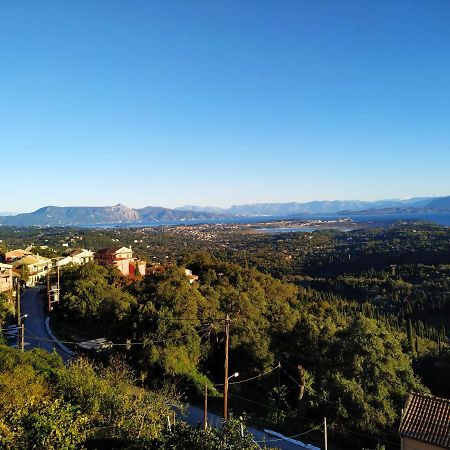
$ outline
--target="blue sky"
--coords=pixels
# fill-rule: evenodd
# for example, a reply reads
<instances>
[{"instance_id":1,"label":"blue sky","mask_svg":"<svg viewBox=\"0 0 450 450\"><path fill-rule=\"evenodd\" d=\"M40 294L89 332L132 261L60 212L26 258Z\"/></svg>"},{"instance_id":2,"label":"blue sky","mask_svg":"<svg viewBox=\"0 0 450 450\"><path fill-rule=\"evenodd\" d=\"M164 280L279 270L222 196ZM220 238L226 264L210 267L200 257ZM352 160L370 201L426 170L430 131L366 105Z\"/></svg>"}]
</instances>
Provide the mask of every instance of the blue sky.
<instances>
[{"instance_id":1,"label":"blue sky","mask_svg":"<svg viewBox=\"0 0 450 450\"><path fill-rule=\"evenodd\" d=\"M235 203L302 201L318 199L371 199L450 194L450 2L446 0L380 0L186 1L110 0L44 1L3 1L0 6L0 161L3 188L0 211L27 211L46 205L108 205L121 202L129 206L203 204L226 206Z\"/></svg>"}]
</instances>

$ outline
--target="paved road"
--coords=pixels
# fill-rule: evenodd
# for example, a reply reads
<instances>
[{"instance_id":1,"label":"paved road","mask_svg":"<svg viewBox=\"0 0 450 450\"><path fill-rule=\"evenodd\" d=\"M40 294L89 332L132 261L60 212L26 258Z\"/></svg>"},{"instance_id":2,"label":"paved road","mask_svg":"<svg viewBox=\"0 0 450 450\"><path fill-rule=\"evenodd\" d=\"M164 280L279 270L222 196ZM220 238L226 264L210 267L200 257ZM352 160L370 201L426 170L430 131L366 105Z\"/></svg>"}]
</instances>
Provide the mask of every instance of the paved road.
<instances>
[{"instance_id":1,"label":"paved road","mask_svg":"<svg viewBox=\"0 0 450 450\"><path fill-rule=\"evenodd\" d=\"M52 337L48 333L45 325L45 321L47 316L46 311L46 303L45 295L39 293L39 287L27 289L21 298L21 314L27 314L28 316L25 320L25 350L36 348L41 348L49 352L55 351L61 356L64 361L68 361L71 357L65 352L55 343L51 341Z\"/></svg>"},{"instance_id":2,"label":"paved road","mask_svg":"<svg viewBox=\"0 0 450 450\"><path fill-rule=\"evenodd\" d=\"M307 448L277 438L264 432L264 431L251 427L246 428L252 433L256 442L261 446L265 444L270 448L277 448L283 450L301 450ZM193 427L203 423L203 409L194 406L188 405L186 412L182 419ZM208 413L208 423L213 427L221 427L222 417L212 413ZM306 438L303 442L307 443Z\"/></svg>"},{"instance_id":3,"label":"paved road","mask_svg":"<svg viewBox=\"0 0 450 450\"><path fill-rule=\"evenodd\" d=\"M52 337L48 334L45 322L47 317L46 308L46 300L45 295L39 293L39 288L28 288L22 296L21 301L21 313L29 315L25 320L25 350L36 348L41 348L49 352L56 351L62 358L66 362L70 359L70 355L63 351L56 343L52 341ZM253 434L256 441L262 446L262 441L266 441L266 445L271 448L278 448L282 450L300 450L304 448L269 435L263 431L249 426L248 430ZM203 410L194 406L188 405L185 416L182 419L192 426L196 426L203 423ZM221 426L222 418L216 414L208 413L208 420L211 426L216 427Z\"/></svg>"}]
</instances>

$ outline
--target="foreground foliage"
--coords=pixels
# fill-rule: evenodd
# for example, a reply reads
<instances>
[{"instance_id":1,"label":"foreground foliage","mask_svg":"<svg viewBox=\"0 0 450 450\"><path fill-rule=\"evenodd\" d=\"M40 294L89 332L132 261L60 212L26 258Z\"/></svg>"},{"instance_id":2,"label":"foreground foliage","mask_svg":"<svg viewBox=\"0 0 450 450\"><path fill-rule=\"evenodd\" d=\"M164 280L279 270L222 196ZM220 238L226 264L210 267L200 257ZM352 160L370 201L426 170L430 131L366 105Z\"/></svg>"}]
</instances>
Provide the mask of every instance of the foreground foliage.
<instances>
[{"instance_id":1,"label":"foreground foliage","mask_svg":"<svg viewBox=\"0 0 450 450\"><path fill-rule=\"evenodd\" d=\"M180 408L175 392L167 387L152 392L136 387L131 371L118 359L113 359L108 366L98 366L84 359L76 360L66 367L57 355L35 350L24 353L0 345L0 448L7 450L27 449L46 450L71 450L84 448L133 449L160 449L225 450L234 448L253 450L258 448L248 433L241 434L241 422L229 420L222 429L205 431L192 428L182 422L169 429L167 425L167 417L173 415L173 406Z\"/></svg>"}]
</instances>

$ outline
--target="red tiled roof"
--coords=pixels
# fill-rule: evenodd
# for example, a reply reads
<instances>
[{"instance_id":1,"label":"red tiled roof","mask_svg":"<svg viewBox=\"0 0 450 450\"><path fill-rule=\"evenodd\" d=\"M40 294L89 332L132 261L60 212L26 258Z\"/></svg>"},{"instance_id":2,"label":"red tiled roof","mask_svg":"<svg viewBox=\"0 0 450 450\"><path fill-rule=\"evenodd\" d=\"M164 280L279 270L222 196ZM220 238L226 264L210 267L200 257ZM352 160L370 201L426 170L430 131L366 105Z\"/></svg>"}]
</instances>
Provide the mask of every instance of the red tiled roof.
<instances>
[{"instance_id":1,"label":"red tiled roof","mask_svg":"<svg viewBox=\"0 0 450 450\"><path fill-rule=\"evenodd\" d=\"M105 248L98 250L96 253L100 255L103 254L114 254L122 247L116 246L118 247Z\"/></svg>"},{"instance_id":2,"label":"red tiled roof","mask_svg":"<svg viewBox=\"0 0 450 450\"><path fill-rule=\"evenodd\" d=\"M448 449L450 449L450 400L436 397L417 394L410 394L407 399L401 421L399 431L401 437L405 437L417 440Z\"/></svg>"}]
</instances>

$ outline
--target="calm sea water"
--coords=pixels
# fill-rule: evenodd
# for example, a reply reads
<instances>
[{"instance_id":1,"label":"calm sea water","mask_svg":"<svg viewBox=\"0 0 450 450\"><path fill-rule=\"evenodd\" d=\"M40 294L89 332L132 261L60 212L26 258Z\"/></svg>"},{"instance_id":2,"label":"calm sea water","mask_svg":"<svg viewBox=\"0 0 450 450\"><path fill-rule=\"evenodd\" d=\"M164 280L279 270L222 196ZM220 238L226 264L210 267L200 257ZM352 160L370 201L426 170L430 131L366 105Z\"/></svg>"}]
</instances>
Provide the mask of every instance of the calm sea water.
<instances>
[{"instance_id":1,"label":"calm sea water","mask_svg":"<svg viewBox=\"0 0 450 450\"><path fill-rule=\"evenodd\" d=\"M354 222L371 223L375 223L384 222L389 223L401 221L422 221L446 226L450 226L450 213L437 213L433 214L389 214L367 215L346 215L342 216L334 214L275 216L236 217L218 219L202 220L191 220L167 222L157 222L123 223L119 224L115 223L109 224L87 225L88 228L115 228L138 227L151 227L164 226L185 225L208 224L246 224L284 220L333 220L346 217L351 218ZM292 229L288 231L310 231L304 227L298 230Z\"/></svg>"}]
</instances>

